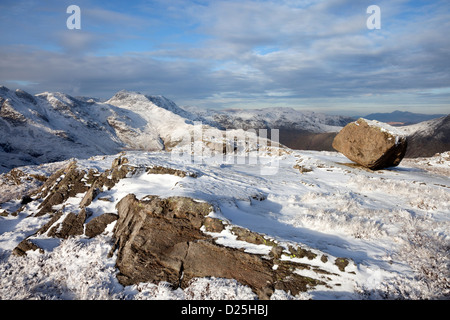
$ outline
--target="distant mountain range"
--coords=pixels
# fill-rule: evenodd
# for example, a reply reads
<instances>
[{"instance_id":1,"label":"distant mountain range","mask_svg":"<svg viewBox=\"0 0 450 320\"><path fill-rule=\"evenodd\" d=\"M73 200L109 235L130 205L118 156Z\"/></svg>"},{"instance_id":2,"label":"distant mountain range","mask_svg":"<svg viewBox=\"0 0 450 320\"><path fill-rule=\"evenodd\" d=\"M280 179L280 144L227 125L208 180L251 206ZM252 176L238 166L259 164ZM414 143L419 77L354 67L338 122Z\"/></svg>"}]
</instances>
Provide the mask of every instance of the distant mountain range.
<instances>
[{"instance_id":1,"label":"distant mountain range","mask_svg":"<svg viewBox=\"0 0 450 320\"><path fill-rule=\"evenodd\" d=\"M358 117L334 116L311 112L300 111L290 108L275 108L244 110L206 110L194 108L185 108L202 118L206 119L215 126L228 129L235 129L239 128L246 129L273 128L279 129L279 140L281 144L293 149L324 151L334 151L332 143L336 135L346 124L355 121ZM434 154L450 150L450 115L436 114L432 115L398 111L390 113L375 113L362 117L371 120L376 120L397 126L407 135L408 145L407 157L414 157L433 156Z\"/></svg>"},{"instance_id":2,"label":"distant mountain range","mask_svg":"<svg viewBox=\"0 0 450 320\"><path fill-rule=\"evenodd\" d=\"M414 124L425 121L438 118L445 116L445 114L425 114L415 113L404 111L400 111L396 110L396 111L389 113L373 113L362 117L371 120L375 120L397 126L402 126Z\"/></svg>"},{"instance_id":3,"label":"distant mountain range","mask_svg":"<svg viewBox=\"0 0 450 320\"><path fill-rule=\"evenodd\" d=\"M291 108L274 108L243 110L205 110L192 107L179 107L172 101L162 96L150 96L136 92L120 91L108 100L103 102L95 98L73 97L63 93L44 93L33 95L21 90L11 90L0 85L0 173L18 166L51 162L73 158L88 158L94 155L115 154L123 150L167 151L191 143L191 139L186 137L194 136L194 128L197 120L212 133L207 138L203 137L209 148L222 148L224 142L222 138L225 129L234 131L235 136L244 137L244 130L254 129L258 134L258 129L279 129L279 143L293 149L322 150L332 151L331 142L342 127L355 119L350 117L326 115L321 113L299 111ZM449 115L425 122L420 125L405 127L411 143L409 156L423 156L450 150ZM234 142L225 141L226 145Z\"/></svg>"},{"instance_id":4,"label":"distant mountain range","mask_svg":"<svg viewBox=\"0 0 450 320\"><path fill-rule=\"evenodd\" d=\"M94 155L115 154L123 150L130 149L153 151L167 150L181 143L187 134L192 133L194 116L181 109L173 102L161 96L147 96L136 92L120 91L105 103L92 99L75 98L66 94L45 92L34 96L21 90L12 91L5 87L0 87L0 172L22 165L37 164L62 160L73 157L88 158Z\"/></svg>"},{"instance_id":5,"label":"distant mountain range","mask_svg":"<svg viewBox=\"0 0 450 320\"><path fill-rule=\"evenodd\" d=\"M246 130L251 129L255 130L264 129L278 129L280 143L293 149L334 151L331 145L335 135L347 124L355 120L354 118L345 116L331 115L309 111L301 111L290 108L280 108L282 107L259 109L240 109L208 110L189 107L184 108L199 116L218 128L225 129L242 129ZM270 130L268 130L268 137L270 138Z\"/></svg>"}]
</instances>

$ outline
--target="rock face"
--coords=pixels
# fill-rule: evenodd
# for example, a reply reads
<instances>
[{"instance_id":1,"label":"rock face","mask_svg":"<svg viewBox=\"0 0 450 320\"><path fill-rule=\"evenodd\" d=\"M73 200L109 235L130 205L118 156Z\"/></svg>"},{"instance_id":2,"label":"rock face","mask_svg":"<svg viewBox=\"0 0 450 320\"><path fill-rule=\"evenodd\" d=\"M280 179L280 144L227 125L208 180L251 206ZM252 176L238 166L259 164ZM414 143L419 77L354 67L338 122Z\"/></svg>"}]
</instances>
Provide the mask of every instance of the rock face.
<instances>
[{"instance_id":1,"label":"rock face","mask_svg":"<svg viewBox=\"0 0 450 320\"><path fill-rule=\"evenodd\" d=\"M405 137L393 127L377 121L360 118L355 122L350 123L341 130L335 138L333 142L333 148L343 154L351 160L369 169L376 170L399 165L404 156L407 148L407 142Z\"/></svg>"},{"instance_id":2,"label":"rock face","mask_svg":"<svg viewBox=\"0 0 450 320\"><path fill-rule=\"evenodd\" d=\"M121 284L130 285L142 282L168 282L174 287L186 288L192 279L198 277L214 277L234 279L252 288L261 300L269 298L276 288L295 294L320 284L325 285L323 281L295 274L296 269L309 269L308 265L279 260L284 249L273 242L261 240L263 236L238 227L232 228L238 236L254 243L267 242L264 244L273 247L269 255L251 254L238 249L227 247L217 244L212 236L202 231L219 232L224 228L223 221L206 216L211 212L212 208L208 203L195 201L189 198L177 197L162 199L156 196L148 196L140 201L131 193L116 204L119 217L114 229L115 243L112 252L117 251L116 263L120 272L117 277ZM327 273L323 270L314 269L315 272ZM298 250L290 252L291 255L298 254Z\"/></svg>"},{"instance_id":3,"label":"rock face","mask_svg":"<svg viewBox=\"0 0 450 320\"><path fill-rule=\"evenodd\" d=\"M78 167L75 160L51 175L42 186L22 199L22 205L37 200L42 200L33 216L38 217L49 214L51 218L37 232L20 243L13 254L22 255L29 250L34 250L38 247L31 241L34 236L44 236L65 239L75 236L84 236L91 238L103 233L107 225L118 219L116 213L104 213L98 216L91 218L89 207L93 200L99 196L103 190L109 190L120 180L139 171L144 171L150 174L169 174L184 177L196 177L196 173L158 166L140 168L128 165L128 159L120 156L113 161L111 168L101 173L94 170L87 171ZM74 212L64 212L64 203L70 198L78 196L82 198L79 205L79 209ZM12 172L11 177L17 181L19 173ZM55 209L59 206L63 208Z\"/></svg>"}]
</instances>

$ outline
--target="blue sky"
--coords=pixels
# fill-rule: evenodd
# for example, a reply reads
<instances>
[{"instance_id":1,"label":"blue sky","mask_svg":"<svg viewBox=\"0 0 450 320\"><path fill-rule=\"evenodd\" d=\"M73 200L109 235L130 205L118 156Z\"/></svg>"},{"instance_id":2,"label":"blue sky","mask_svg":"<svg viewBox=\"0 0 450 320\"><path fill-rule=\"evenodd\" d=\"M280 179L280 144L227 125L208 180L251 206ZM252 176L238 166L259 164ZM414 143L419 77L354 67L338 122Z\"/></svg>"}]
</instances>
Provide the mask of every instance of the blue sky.
<instances>
[{"instance_id":1,"label":"blue sky","mask_svg":"<svg viewBox=\"0 0 450 320\"><path fill-rule=\"evenodd\" d=\"M46 91L60 91L70 94L106 98L123 89L167 96L178 104L214 108L290 107L339 114L364 114L397 110L426 113L450 113L450 2L443 1L372 0L368 1L342 0L285 0L279 1L249 0L237 1L203 0L191 1L169 0L108 1L64 0L1 0L0 5L0 84L12 89L20 88L34 94ZM66 8L73 3L81 8L81 30L68 30ZM369 5L378 5L381 10L381 30L369 30L365 24L370 15L365 12Z\"/></svg>"}]
</instances>

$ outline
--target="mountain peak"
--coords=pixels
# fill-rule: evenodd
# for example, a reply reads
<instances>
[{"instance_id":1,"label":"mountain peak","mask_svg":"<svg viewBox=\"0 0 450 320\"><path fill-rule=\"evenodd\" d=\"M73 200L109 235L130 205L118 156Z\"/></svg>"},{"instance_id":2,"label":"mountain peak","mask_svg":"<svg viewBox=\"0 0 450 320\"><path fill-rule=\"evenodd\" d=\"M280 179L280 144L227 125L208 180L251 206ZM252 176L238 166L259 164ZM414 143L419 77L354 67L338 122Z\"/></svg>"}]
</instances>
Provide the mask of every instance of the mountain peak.
<instances>
[{"instance_id":1,"label":"mountain peak","mask_svg":"<svg viewBox=\"0 0 450 320\"><path fill-rule=\"evenodd\" d=\"M0 93L5 93L10 91L8 88L2 85L0 85Z\"/></svg>"},{"instance_id":2,"label":"mountain peak","mask_svg":"<svg viewBox=\"0 0 450 320\"><path fill-rule=\"evenodd\" d=\"M129 108L134 109L147 109L152 105L159 108L164 109L187 119L192 121L198 119L198 117L193 115L189 112L179 107L176 103L162 95L147 95L140 92L135 91L121 90L115 94L112 98L105 102L111 104L117 106Z\"/></svg>"}]
</instances>

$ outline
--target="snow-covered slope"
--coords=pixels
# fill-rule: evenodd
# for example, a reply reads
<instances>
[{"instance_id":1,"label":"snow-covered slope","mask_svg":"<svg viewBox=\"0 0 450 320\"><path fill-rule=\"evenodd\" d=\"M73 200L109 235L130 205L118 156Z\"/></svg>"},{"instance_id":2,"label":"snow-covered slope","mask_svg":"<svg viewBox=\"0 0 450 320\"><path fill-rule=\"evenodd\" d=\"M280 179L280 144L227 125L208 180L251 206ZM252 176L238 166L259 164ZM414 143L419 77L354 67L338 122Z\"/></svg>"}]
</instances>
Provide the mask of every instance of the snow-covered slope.
<instances>
[{"instance_id":1,"label":"snow-covered slope","mask_svg":"<svg viewBox=\"0 0 450 320\"><path fill-rule=\"evenodd\" d=\"M67 95L59 93L44 93L34 96L19 90L11 91L4 87L0 87L0 163L2 172L19 165L48 162L67 159L71 157L88 157L95 154L109 154L118 152L123 144L117 137L114 131L105 120L112 112L111 108L93 103L85 103Z\"/></svg>"},{"instance_id":2,"label":"snow-covered slope","mask_svg":"<svg viewBox=\"0 0 450 320\"><path fill-rule=\"evenodd\" d=\"M238 128L246 130L251 129L269 128L274 129L286 129L307 131L313 133L334 132L338 131L349 122L354 121L354 119L349 117L329 115L310 111L301 111L286 107L280 107L260 109L227 109L223 110L201 109L194 107L182 107L185 109L225 129L234 129Z\"/></svg>"},{"instance_id":3,"label":"snow-covered slope","mask_svg":"<svg viewBox=\"0 0 450 320\"><path fill-rule=\"evenodd\" d=\"M126 143L129 148L145 150L162 150L167 147L171 147L183 140L186 135L193 132L194 118L187 112L178 107L175 103L162 96L150 96L135 92L129 92L124 90L119 92L105 103L127 111L134 116L122 117L115 115L108 119L110 125L114 127L120 139Z\"/></svg>"},{"instance_id":4,"label":"snow-covered slope","mask_svg":"<svg viewBox=\"0 0 450 320\"><path fill-rule=\"evenodd\" d=\"M396 168L372 172L352 166L346 158L336 152L290 151L280 156L267 157L277 164L270 176L262 174L262 163L213 162L206 158L196 162L184 159L165 152L154 153L130 151L125 154L129 165L140 167L161 166L195 173L196 178L159 174L149 174L144 169L123 179L110 189L103 188L87 208L91 219L103 213L116 213L115 205L127 194L134 193L139 200L147 195L172 196L186 196L211 203L216 209L209 215L265 235L280 246L298 245L316 254L316 258L299 258L285 251L281 258L290 262L298 274L323 281L327 285L318 285L294 297L289 292L275 291L271 299L446 299L450 297L449 277L450 258L448 249L450 242L450 153L427 159L405 160ZM65 240L43 235L31 235L49 220L49 216L33 217L42 198L28 202L19 213L11 214L21 206L20 193L37 187L36 177L47 177L56 170L67 165L67 161L47 165L18 168L14 174L0 176L0 195L16 190L17 196L1 202L0 236L0 299L256 299L255 294L248 288L232 279L196 278L187 289L171 288L163 283L144 283L123 288L116 280L115 256L108 256L112 243L112 224L100 235L90 239L84 236L74 236ZM264 255L272 249L265 244L256 245L237 240L228 228L213 235L217 243ZM117 156L100 156L77 161L79 168L106 171ZM12 256L11 252L18 243L30 235L32 240L45 251L30 251L23 257ZM57 207L65 213L80 211L81 194L71 198ZM342 271L335 261L345 258L348 264Z\"/></svg>"},{"instance_id":5,"label":"snow-covered slope","mask_svg":"<svg viewBox=\"0 0 450 320\"><path fill-rule=\"evenodd\" d=\"M450 115L449 115L408 126L398 127L408 138L408 148L406 156L409 157L418 157L431 156L437 153L441 153L450 150Z\"/></svg>"},{"instance_id":6,"label":"snow-covered slope","mask_svg":"<svg viewBox=\"0 0 450 320\"><path fill-rule=\"evenodd\" d=\"M228 144L225 132L208 125L208 121L179 108L175 103L162 96L149 96L136 92L120 91L105 103L92 99L78 99L62 93L44 93L33 96L21 90L12 91L5 87L0 87L0 172L5 172L15 167L30 164L38 164L67 159L72 157L85 158L96 155L114 154L123 150L140 150L149 151L170 150L175 147L189 146L192 139L201 139L208 140L219 147L220 143ZM229 132L242 139L247 134L240 129ZM196 132L208 131L207 137ZM257 147L255 142L251 147Z\"/></svg>"}]
</instances>

